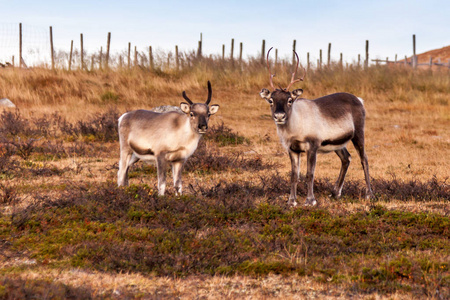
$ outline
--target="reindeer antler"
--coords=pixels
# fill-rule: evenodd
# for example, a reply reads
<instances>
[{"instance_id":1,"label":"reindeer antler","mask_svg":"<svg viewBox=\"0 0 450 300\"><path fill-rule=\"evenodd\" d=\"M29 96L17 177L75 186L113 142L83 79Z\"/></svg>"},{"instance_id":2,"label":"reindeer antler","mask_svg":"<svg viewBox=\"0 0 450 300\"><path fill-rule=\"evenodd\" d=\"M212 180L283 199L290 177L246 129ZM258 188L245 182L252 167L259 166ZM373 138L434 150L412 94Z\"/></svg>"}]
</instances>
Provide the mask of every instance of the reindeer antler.
<instances>
[{"instance_id":1,"label":"reindeer antler","mask_svg":"<svg viewBox=\"0 0 450 300\"><path fill-rule=\"evenodd\" d=\"M212 89L210 81L207 82L208 86L208 97L206 101L206 104L209 105L210 101L211 103L212 93ZM182 94L183 97L191 106L193 103L187 96L185 91L183 91Z\"/></svg>"},{"instance_id":2,"label":"reindeer antler","mask_svg":"<svg viewBox=\"0 0 450 300\"><path fill-rule=\"evenodd\" d=\"M294 52L296 56L297 60L296 68L292 74L291 81L287 88L283 90L285 90L288 91L291 86L295 83L301 81L303 81L305 76L306 76L306 70L304 67L304 74L301 78L297 79L295 79L295 76L297 72L299 64L299 59L298 55L295 50Z\"/></svg>"},{"instance_id":3,"label":"reindeer antler","mask_svg":"<svg viewBox=\"0 0 450 300\"><path fill-rule=\"evenodd\" d=\"M273 80L272 80L275 75L275 72L273 75L271 72L269 62L269 55L270 51L274 48L272 46L268 51L266 61L267 61L267 65L269 72L270 77L269 78L270 87L271 85L272 89L276 89L275 88L273 84Z\"/></svg>"},{"instance_id":4,"label":"reindeer antler","mask_svg":"<svg viewBox=\"0 0 450 300\"><path fill-rule=\"evenodd\" d=\"M183 91L182 94L183 97L191 106L193 103L187 96L185 91Z\"/></svg>"},{"instance_id":5,"label":"reindeer antler","mask_svg":"<svg viewBox=\"0 0 450 300\"><path fill-rule=\"evenodd\" d=\"M208 86L208 97L206 101L206 103L208 106L211 100L212 94L212 90L210 81L207 82Z\"/></svg>"}]
</instances>

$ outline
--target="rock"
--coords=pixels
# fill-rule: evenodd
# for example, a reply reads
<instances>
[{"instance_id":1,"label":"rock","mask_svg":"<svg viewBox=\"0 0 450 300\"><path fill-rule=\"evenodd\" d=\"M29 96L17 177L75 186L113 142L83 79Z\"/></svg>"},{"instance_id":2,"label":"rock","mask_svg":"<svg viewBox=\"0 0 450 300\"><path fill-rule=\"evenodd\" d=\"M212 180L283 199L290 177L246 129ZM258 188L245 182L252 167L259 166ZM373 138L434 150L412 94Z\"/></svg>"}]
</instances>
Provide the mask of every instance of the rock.
<instances>
[{"instance_id":1,"label":"rock","mask_svg":"<svg viewBox=\"0 0 450 300\"><path fill-rule=\"evenodd\" d=\"M0 100L0 107L7 107L14 108L16 107L9 99L5 98L1 99Z\"/></svg>"},{"instance_id":2,"label":"rock","mask_svg":"<svg viewBox=\"0 0 450 300\"><path fill-rule=\"evenodd\" d=\"M162 106L156 107L150 110L155 112L162 113L171 111L175 111L178 112L183 113L180 107L176 106L164 105L166 106Z\"/></svg>"}]
</instances>

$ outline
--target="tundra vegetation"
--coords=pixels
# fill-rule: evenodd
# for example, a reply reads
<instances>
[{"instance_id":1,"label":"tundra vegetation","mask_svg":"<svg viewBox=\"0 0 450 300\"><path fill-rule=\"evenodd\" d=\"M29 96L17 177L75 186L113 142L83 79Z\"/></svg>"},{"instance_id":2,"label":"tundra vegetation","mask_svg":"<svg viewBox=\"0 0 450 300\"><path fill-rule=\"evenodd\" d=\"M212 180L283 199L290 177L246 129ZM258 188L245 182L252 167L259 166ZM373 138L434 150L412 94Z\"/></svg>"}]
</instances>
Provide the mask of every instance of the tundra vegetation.
<instances>
[{"instance_id":1,"label":"tundra vegetation","mask_svg":"<svg viewBox=\"0 0 450 300\"><path fill-rule=\"evenodd\" d=\"M303 88L303 97L312 99L336 92L348 92L363 98L366 110L365 146L369 159L374 199L365 199L364 174L357 160L351 164L340 200L327 197L339 172L339 158L335 155L319 155L315 177L315 195L321 204L317 207L288 206L290 171L288 155L280 144L267 103L257 93L268 85L265 65L254 59L242 64L211 58L182 71L133 69L129 70L73 71L38 69L0 69L0 96L10 98L18 108L0 110L0 299L53 298L94 299L125 298L227 298L232 299L281 297L286 299L311 298L377 298L402 299L421 298L444 299L450 297L450 189L449 185L450 151L450 77L448 71L407 69L402 67L371 66L367 69L335 66L309 70L306 79L292 88ZM187 161L183 173L183 196L177 196L169 180L165 196L158 197L156 166L139 162L129 169L129 187L116 187L119 153L117 119L123 112L163 105L180 105L182 91L187 90L193 99L203 99L205 84L209 79L214 87L213 103L221 105L196 151ZM297 191L300 197L306 197L306 162L302 154L301 173ZM283 63L273 67L281 82L289 82L289 65ZM350 155L357 157L356 149L349 147Z\"/></svg>"}]
</instances>

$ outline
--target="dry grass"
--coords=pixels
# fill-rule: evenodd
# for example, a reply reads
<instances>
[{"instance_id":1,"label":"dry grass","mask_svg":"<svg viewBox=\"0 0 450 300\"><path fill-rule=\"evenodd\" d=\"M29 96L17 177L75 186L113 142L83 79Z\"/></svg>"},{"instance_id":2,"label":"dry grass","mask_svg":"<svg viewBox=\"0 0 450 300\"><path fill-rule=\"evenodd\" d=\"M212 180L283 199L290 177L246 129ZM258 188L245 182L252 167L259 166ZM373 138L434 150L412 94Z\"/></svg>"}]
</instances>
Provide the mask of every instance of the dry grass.
<instances>
[{"instance_id":1,"label":"dry grass","mask_svg":"<svg viewBox=\"0 0 450 300\"><path fill-rule=\"evenodd\" d=\"M148 108L165 104L178 105L182 100L180 91L187 90L191 98L201 101L206 98L206 82L209 78L213 84L213 101L221 105L219 113L212 121L213 125L225 122L227 126L254 141L251 149L267 157L284 152L279 145L273 123L269 117L269 109L258 93L261 88L267 86L267 73L263 66L251 65L248 73L237 69L215 69L208 65L201 65L186 74L168 73L163 75L146 71L86 72L74 72L39 70L3 70L0 79L0 93L14 101L24 116L38 116L53 114L55 110L72 123L114 107L119 113L138 108ZM380 67L374 67L367 71L352 69L344 71L326 69L309 72L303 87L305 97L312 98L339 91L351 92L365 99L367 113L367 148L373 177L383 177L392 172L405 179L418 178L429 178L434 175L445 177L448 173L450 150L450 137L448 128L450 124L449 93L450 79L446 72L414 71L401 68L391 69ZM322 156L318 169L318 175L331 176L339 160L333 155ZM361 178L358 164L355 159L348 174L353 178ZM287 73L280 71L276 82L288 82ZM357 156L351 146L352 157ZM285 162L284 155L280 162Z\"/></svg>"},{"instance_id":2,"label":"dry grass","mask_svg":"<svg viewBox=\"0 0 450 300\"><path fill-rule=\"evenodd\" d=\"M14 274L9 277L20 281L23 285L39 280L67 286L74 290L80 289L90 291L93 298L130 298L134 297L148 299L268 299L278 298L285 299L343 299L356 297L360 299L391 299L395 300L410 299L410 295L398 292L387 295L374 296L342 291L337 287L332 287L328 284L319 283L308 278L297 276L289 276L271 275L259 278L240 276L217 276L213 277L205 276L193 276L186 278L160 277L154 276L143 276L139 274L112 274L94 271L88 272L76 269L64 271L59 271L43 267L39 267L19 274Z\"/></svg>"},{"instance_id":3,"label":"dry grass","mask_svg":"<svg viewBox=\"0 0 450 300\"><path fill-rule=\"evenodd\" d=\"M63 290L66 296L80 288L88 290L93 298L139 297L152 299L169 298L235 299L274 298L375 298L405 299L415 296L404 289L388 293L374 290L366 295L346 281L338 284L318 281L316 274L283 276L275 275L256 277L238 275L224 276L191 275L185 278L163 277L149 274L104 272L88 269L69 269L38 260L32 261L33 251L15 252L11 247L12 237L3 235L9 216L30 206L40 197L58 200L65 191L76 188L82 191L116 180L118 147L110 130L101 126L127 110L165 105L177 105L182 101L181 92L186 89L191 99L202 101L206 99L206 81L211 80L213 87L213 103L219 103L221 108L211 121L217 129L222 123L235 134L244 138L242 143L221 145L214 138L206 139L197 154L208 155L208 163L202 164L201 156L193 157L183 178L186 193L209 200L213 192L232 198L235 192L243 200L282 206L288 197L289 159L279 143L274 125L269 116L269 107L258 95L260 89L268 85L268 74L264 67L254 62L246 64L242 69L228 64L216 65L208 61L183 72L151 72L140 70L81 72L51 71L43 69L20 70L16 69L0 70L0 96L10 98L18 107L19 131L13 137L7 132L0 132L0 137L10 142L1 144L0 176L2 229L0 295L4 295L1 287L32 286L35 292L52 283L56 292ZM368 70L352 69L336 69L310 70L302 86L305 97L312 98L339 91L350 92L364 98L367 112L366 145L372 177L381 191L388 191L387 185L397 181L396 193L381 195L378 204L388 210L449 216L448 191L450 160L450 77L448 72L397 68L372 67ZM350 195L336 202L326 197L328 183L339 175L339 159L333 154L319 156L316 174L318 195L322 204L321 209L332 214L345 215L371 211L374 204L358 196L359 188L363 186L363 173L355 150L349 146L353 159L343 191ZM132 171L131 184L156 190L155 168L139 164ZM289 81L286 69L279 65L274 83ZM430 191L434 177L440 185L444 196L436 199ZM404 195L415 183L417 195ZM439 298L437 294L422 294L423 297ZM65 123L58 123L55 111ZM261 193L259 189L264 183L266 177L266 186ZM52 128L46 134L41 128ZM4 151L15 151L9 157ZM302 162L302 175L307 167ZM431 194L431 199L421 200Z\"/></svg>"}]
</instances>

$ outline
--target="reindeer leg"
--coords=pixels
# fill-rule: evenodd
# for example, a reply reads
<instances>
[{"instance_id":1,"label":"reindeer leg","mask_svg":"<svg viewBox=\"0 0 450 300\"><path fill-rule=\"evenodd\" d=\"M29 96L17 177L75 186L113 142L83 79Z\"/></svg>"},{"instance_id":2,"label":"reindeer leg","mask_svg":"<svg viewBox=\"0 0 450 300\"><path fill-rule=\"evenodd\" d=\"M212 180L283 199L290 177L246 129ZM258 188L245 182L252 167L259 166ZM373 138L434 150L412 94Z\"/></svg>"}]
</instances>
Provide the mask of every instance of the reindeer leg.
<instances>
[{"instance_id":1,"label":"reindeer leg","mask_svg":"<svg viewBox=\"0 0 450 300\"><path fill-rule=\"evenodd\" d=\"M124 151L121 151L121 153L119 163L119 169L117 174L118 178L118 186L128 186L128 161L131 159L132 153L124 153Z\"/></svg>"},{"instance_id":2,"label":"reindeer leg","mask_svg":"<svg viewBox=\"0 0 450 300\"><path fill-rule=\"evenodd\" d=\"M360 157L361 162L364 172L366 184L366 196L365 194L366 199L369 199L373 197L373 193L371 187L370 181L369 168L367 156L365 152L364 143L364 136L356 135L352 140L352 142Z\"/></svg>"},{"instance_id":3,"label":"reindeer leg","mask_svg":"<svg viewBox=\"0 0 450 300\"><path fill-rule=\"evenodd\" d=\"M185 161L183 160L179 160L181 161L172 162L172 167L173 179L175 190L176 195L182 195L182 169Z\"/></svg>"},{"instance_id":4,"label":"reindeer leg","mask_svg":"<svg viewBox=\"0 0 450 300\"><path fill-rule=\"evenodd\" d=\"M310 149L307 152L307 171L306 178L308 190L305 205L310 205L314 206L318 204L314 196L313 188L314 182L314 177L316 162L317 155L317 151L318 147L314 145L310 145Z\"/></svg>"},{"instance_id":5,"label":"reindeer leg","mask_svg":"<svg viewBox=\"0 0 450 300\"><path fill-rule=\"evenodd\" d=\"M156 157L157 170L158 182L158 194L159 196L163 196L165 192L166 184L166 170L167 162L164 156L165 155L160 155Z\"/></svg>"},{"instance_id":6,"label":"reindeer leg","mask_svg":"<svg viewBox=\"0 0 450 300\"><path fill-rule=\"evenodd\" d=\"M297 186L299 178L300 170L300 153L289 151L289 154L291 162L291 189L289 198L288 205L297 206L296 197L297 199Z\"/></svg>"},{"instance_id":7,"label":"reindeer leg","mask_svg":"<svg viewBox=\"0 0 450 300\"><path fill-rule=\"evenodd\" d=\"M347 149L343 148L344 149L336 150L335 152L339 157L341 160L341 164L342 162L340 173L338 178L334 186L334 188L332 192L332 196L335 198L340 198L344 181L351 160L351 156Z\"/></svg>"},{"instance_id":8,"label":"reindeer leg","mask_svg":"<svg viewBox=\"0 0 450 300\"><path fill-rule=\"evenodd\" d=\"M125 149L121 150L119 163L118 180L118 186L128 186L128 173L129 167L139 160L133 153L131 150L124 147Z\"/></svg>"}]
</instances>

